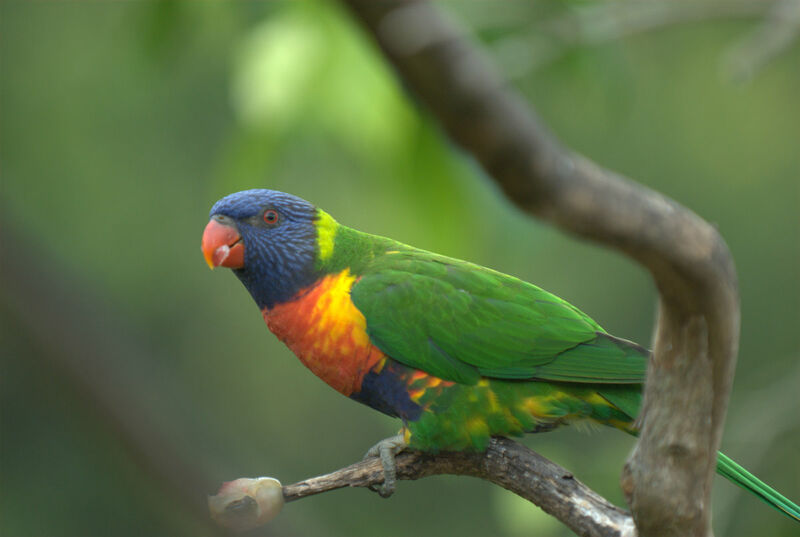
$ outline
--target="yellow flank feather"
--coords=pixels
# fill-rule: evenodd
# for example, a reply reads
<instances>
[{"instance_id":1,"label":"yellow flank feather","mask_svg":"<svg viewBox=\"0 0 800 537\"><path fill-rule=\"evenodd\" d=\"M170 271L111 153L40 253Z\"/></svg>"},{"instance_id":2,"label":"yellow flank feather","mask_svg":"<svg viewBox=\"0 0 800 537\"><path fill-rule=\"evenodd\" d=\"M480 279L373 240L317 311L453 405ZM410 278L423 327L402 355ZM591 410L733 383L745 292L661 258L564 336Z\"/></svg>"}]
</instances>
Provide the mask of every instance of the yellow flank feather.
<instances>
[{"instance_id":1,"label":"yellow flank feather","mask_svg":"<svg viewBox=\"0 0 800 537\"><path fill-rule=\"evenodd\" d=\"M532 396L523 400L522 406L527 413L537 418L543 418L547 416L548 412L547 400L543 397Z\"/></svg>"},{"instance_id":2,"label":"yellow flank feather","mask_svg":"<svg viewBox=\"0 0 800 537\"><path fill-rule=\"evenodd\" d=\"M409 391L409 395L410 399L416 403L418 403L421 398L425 393L425 389L423 388L424 389L411 390Z\"/></svg>"},{"instance_id":3,"label":"yellow flank feather","mask_svg":"<svg viewBox=\"0 0 800 537\"><path fill-rule=\"evenodd\" d=\"M316 225L318 237L319 257L321 261L326 261L332 255L334 248L334 244L338 223L328 214L321 209L317 209L317 214Z\"/></svg>"},{"instance_id":4,"label":"yellow flank feather","mask_svg":"<svg viewBox=\"0 0 800 537\"><path fill-rule=\"evenodd\" d=\"M478 437L489 436L489 429L487 423L485 419L481 417L476 417L468 420L466 424L467 430L470 435Z\"/></svg>"},{"instance_id":5,"label":"yellow flank feather","mask_svg":"<svg viewBox=\"0 0 800 537\"><path fill-rule=\"evenodd\" d=\"M592 405L603 406L609 406L609 402L598 393L593 393L583 398L586 402Z\"/></svg>"},{"instance_id":6,"label":"yellow flank feather","mask_svg":"<svg viewBox=\"0 0 800 537\"><path fill-rule=\"evenodd\" d=\"M499 412L502 410L499 404L497 396L490 388L487 392L487 395L489 404L489 408L490 412L495 413ZM507 414L508 412L506 409L505 411Z\"/></svg>"}]
</instances>

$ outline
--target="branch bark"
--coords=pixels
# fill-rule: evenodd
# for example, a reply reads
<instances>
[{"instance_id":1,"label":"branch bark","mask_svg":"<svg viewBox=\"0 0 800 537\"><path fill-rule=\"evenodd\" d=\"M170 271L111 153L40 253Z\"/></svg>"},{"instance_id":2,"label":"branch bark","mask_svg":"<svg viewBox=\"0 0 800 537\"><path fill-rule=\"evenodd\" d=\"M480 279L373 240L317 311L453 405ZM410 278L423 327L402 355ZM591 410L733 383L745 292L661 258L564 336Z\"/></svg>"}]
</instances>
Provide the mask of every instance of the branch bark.
<instances>
[{"instance_id":1,"label":"branch bark","mask_svg":"<svg viewBox=\"0 0 800 537\"><path fill-rule=\"evenodd\" d=\"M547 129L524 100L512 90L465 33L424 0L342 0L376 42L407 88L426 106L453 140L474 157L518 207L571 233L626 253L650 271L660 294L653 359L649 367L640 421L642 434L623 472L622 482L641 536L710 536L710 492L736 358L739 329L739 301L735 269L728 248L717 231L700 217L668 198L601 167L563 146Z\"/></svg>"},{"instance_id":2,"label":"branch bark","mask_svg":"<svg viewBox=\"0 0 800 537\"><path fill-rule=\"evenodd\" d=\"M414 480L433 475L444 474L472 476L488 480L529 500L560 520L578 535L589 537L633 537L637 534L630 514L608 502L575 478L568 471L525 447L505 438L494 438L485 453L441 453L435 456L416 451L403 452L396 458L398 479ZM216 520L229 528L250 529L266 522L280 511L283 503L346 487L370 487L383 483L384 473L380 461L374 457L333 472L285 486L278 492L279 483L270 478L242 479L225 484L217 495L210 498L209 505Z\"/></svg>"}]
</instances>

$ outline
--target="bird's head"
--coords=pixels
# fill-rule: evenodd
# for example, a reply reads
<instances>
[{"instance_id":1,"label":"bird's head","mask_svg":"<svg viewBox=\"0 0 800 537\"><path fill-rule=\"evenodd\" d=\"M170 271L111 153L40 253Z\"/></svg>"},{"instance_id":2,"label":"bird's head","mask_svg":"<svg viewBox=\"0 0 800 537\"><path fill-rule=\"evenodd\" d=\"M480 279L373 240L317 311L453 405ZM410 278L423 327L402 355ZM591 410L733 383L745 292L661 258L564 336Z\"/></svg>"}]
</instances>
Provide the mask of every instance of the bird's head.
<instances>
[{"instance_id":1,"label":"bird's head","mask_svg":"<svg viewBox=\"0 0 800 537\"><path fill-rule=\"evenodd\" d=\"M231 268L248 289L261 309L289 299L305 286L314 281L315 263L319 254L320 219L323 214L326 225L336 224L331 218L308 202L286 193L263 189L254 189L235 193L225 197L215 203L210 212L210 220L205 229L202 240L202 250L208 264L212 269L219 266Z\"/></svg>"}]
</instances>

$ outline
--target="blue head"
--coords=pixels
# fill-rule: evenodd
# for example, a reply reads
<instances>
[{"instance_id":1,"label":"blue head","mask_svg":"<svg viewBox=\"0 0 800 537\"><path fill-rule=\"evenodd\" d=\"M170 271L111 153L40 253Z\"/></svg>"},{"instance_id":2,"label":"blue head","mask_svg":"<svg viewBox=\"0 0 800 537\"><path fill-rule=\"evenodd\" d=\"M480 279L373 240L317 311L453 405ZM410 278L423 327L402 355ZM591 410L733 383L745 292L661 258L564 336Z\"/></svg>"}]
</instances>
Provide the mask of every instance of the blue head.
<instances>
[{"instance_id":1,"label":"blue head","mask_svg":"<svg viewBox=\"0 0 800 537\"><path fill-rule=\"evenodd\" d=\"M225 197L215 203L210 212L210 221L204 232L202 248L210 267L224 266L232 269L248 290L260 308L270 308L293 297L299 290L311 284L316 278L314 267L318 251L316 226L317 210L313 205L297 197L281 192L263 189L255 189L235 193Z\"/></svg>"}]
</instances>

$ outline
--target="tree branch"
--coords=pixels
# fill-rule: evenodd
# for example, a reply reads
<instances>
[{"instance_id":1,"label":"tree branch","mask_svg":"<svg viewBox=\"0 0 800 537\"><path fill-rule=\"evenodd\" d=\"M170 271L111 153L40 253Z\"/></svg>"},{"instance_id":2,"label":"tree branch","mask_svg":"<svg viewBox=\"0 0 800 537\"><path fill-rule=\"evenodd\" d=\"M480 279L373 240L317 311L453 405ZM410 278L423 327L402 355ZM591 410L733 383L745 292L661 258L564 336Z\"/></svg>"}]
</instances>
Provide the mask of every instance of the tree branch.
<instances>
[{"instance_id":1,"label":"tree branch","mask_svg":"<svg viewBox=\"0 0 800 537\"><path fill-rule=\"evenodd\" d=\"M614 0L604 2L572 5L566 14L539 22L528 30L515 33L492 43L493 56L504 69L505 74L515 79L533 74L537 70L562 58L570 51L578 47L594 46L677 25L685 25L699 22L756 18L773 9L774 4L785 0L773 0L773 5L763 0L647 0L632 2L621 0ZM505 24L514 24L512 20L505 20Z\"/></svg>"},{"instance_id":2,"label":"tree branch","mask_svg":"<svg viewBox=\"0 0 800 537\"><path fill-rule=\"evenodd\" d=\"M754 75L770 61L787 49L795 42L800 34L800 0L776 0L771 4L764 20L758 28L729 51L725 64L725 68L731 78L738 81L744 81L752 79Z\"/></svg>"},{"instance_id":3,"label":"tree branch","mask_svg":"<svg viewBox=\"0 0 800 537\"><path fill-rule=\"evenodd\" d=\"M710 491L733 374L739 334L739 303L735 269L728 248L716 230L698 216L668 198L601 167L562 146L519 95L514 92L464 33L427 2L407 0L343 0L381 49L407 87L430 110L452 139L474 156L514 203L524 210L578 236L622 251L651 271L660 295L653 359L648 371L643 408L640 417L641 437L625 468L622 482L641 535L710 535Z\"/></svg>"},{"instance_id":4,"label":"tree branch","mask_svg":"<svg viewBox=\"0 0 800 537\"><path fill-rule=\"evenodd\" d=\"M578 535L589 537L634 537L636 533L631 515L607 501L576 479L568 471L518 443L502 438L494 438L485 453L441 453L435 456L415 451L402 452L396 459L399 479L414 480L433 475L446 474L471 476L488 480L527 499L560 520ZM261 494L253 484L259 481L243 479L238 492L229 490L238 485L225 484L217 496L211 498L209 503L216 519L231 528L248 529L265 522L279 511L283 503L273 495ZM382 483L385 476L379 459L371 458L328 474L308 479L282 488L283 501L287 502L345 487L370 487ZM274 487L276 482L269 480L264 485Z\"/></svg>"}]
</instances>

